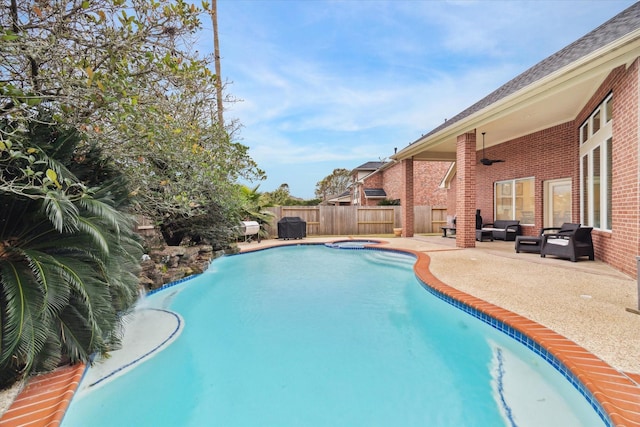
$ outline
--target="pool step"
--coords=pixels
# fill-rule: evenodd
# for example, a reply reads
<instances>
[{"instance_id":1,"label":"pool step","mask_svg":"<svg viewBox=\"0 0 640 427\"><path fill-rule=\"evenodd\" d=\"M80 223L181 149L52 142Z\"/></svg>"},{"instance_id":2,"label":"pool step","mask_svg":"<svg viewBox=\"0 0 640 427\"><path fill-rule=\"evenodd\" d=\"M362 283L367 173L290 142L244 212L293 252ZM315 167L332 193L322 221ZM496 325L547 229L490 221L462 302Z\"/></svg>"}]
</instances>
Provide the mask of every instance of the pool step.
<instances>
[{"instance_id":1,"label":"pool step","mask_svg":"<svg viewBox=\"0 0 640 427\"><path fill-rule=\"evenodd\" d=\"M402 253L392 251L380 250L368 250L365 256L369 261L374 262L378 264L383 264L395 266L412 267L415 263L415 259L413 256Z\"/></svg>"}]
</instances>

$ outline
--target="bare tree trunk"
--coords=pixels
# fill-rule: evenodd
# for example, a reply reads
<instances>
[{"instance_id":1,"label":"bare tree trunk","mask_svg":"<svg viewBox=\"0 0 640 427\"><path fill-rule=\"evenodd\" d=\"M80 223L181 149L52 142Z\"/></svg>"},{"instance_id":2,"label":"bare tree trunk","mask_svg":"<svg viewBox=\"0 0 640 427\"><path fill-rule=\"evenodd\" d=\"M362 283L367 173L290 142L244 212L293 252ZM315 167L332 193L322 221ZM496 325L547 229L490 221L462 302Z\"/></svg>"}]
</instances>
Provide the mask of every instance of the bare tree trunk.
<instances>
[{"instance_id":1,"label":"bare tree trunk","mask_svg":"<svg viewBox=\"0 0 640 427\"><path fill-rule=\"evenodd\" d=\"M217 82L216 85L217 107L218 121L221 128L224 128L223 113L223 101L222 90L221 71L220 58L218 34L217 11L217 0L212 0L211 12L211 16L213 27L215 69Z\"/></svg>"}]
</instances>

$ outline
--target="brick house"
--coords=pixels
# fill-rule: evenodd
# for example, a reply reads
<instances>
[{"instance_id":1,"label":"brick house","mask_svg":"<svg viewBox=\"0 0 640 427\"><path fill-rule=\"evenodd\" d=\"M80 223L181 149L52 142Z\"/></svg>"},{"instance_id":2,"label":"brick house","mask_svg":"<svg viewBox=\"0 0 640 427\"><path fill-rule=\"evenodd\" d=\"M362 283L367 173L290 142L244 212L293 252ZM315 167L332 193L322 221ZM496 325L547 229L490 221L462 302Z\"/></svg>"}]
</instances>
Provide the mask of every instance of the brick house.
<instances>
[{"instance_id":1,"label":"brick house","mask_svg":"<svg viewBox=\"0 0 640 427\"><path fill-rule=\"evenodd\" d=\"M640 253L640 84L640 3L636 3L578 40L540 62L392 156L400 166L403 182L401 194L403 232L405 236L413 236L414 187L421 185L415 179L416 164L420 161L455 161L455 166L447 173L445 182L449 187L448 214L457 216L457 247L475 247L475 210L481 209L485 223L497 219L519 219L525 234L535 235L540 228L567 222L577 222L594 228L592 235L597 258L632 276L637 276L636 258ZM498 163L486 164L480 159L504 160Z\"/></svg>"},{"instance_id":2,"label":"brick house","mask_svg":"<svg viewBox=\"0 0 640 427\"><path fill-rule=\"evenodd\" d=\"M383 174L380 173L381 169L388 162L380 161L370 161L355 168L351 171L352 183L350 188L352 201L352 205L369 206L375 206L382 200L387 199L387 195L383 187Z\"/></svg>"},{"instance_id":3,"label":"brick house","mask_svg":"<svg viewBox=\"0 0 640 427\"><path fill-rule=\"evenodd\" d=\"M351 171L352 181L350 192L353 205L370 206L378 205L381 200L400 200L404 181L400 162L391 161L389 162L368 162L359 166ZM447 191L439 186L446 171L450 168L451 162L415 162L414 178L420 185L414 188L414 205L421 206L444 206L447 202ZM342 195L340 200L344 200L344 195ZM337 197L334 201L340 203Z\"/></svg>"}]
</instances>

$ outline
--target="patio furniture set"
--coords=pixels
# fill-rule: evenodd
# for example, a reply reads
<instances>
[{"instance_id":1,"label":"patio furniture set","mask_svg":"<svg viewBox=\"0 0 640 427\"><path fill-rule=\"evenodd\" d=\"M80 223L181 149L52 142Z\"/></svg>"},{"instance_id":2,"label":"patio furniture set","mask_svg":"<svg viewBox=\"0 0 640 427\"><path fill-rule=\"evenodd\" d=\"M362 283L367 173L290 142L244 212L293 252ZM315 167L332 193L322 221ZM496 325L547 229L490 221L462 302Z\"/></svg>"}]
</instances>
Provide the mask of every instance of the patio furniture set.
<instances>
[{"instance_id":1,"label":"patio furniture set","mask_svg":"<svg viewBox=\"0 0 640 427\"><path fill-rule=\"evenodd\" d=\"M480 222L476 218L476 240L480 241L489 240L491 241L496 240L515 241L516 237L521 234L519 221L515 220L497 220L492 223L482 224L480 216ZM455 238L456 233L455 218L454 221L453 226L440 227L443 233L442 237L450 237Z\"/></svg>"},{"instance_id":2,"label":"patio furniture set","mask_svg":"<svg viewBox=\"0 0 640 427\"><path fill-rule=\"evenodd\" d=\"M496 220L492 223L484 223L481 215L481 211L478 209L475 216L476 227L476 240L481 241L488 240L492 241L495 239L509 241L515 241L516 237L521 234L520 221L518 220ZM456 232L456 218L454 217L452 221L452 226L446 226L441 228L443 234L442 237L450 237L455 238Z\"/></svg>"},{"instance_id":3,"label":"patio furniture set","mask_svg":"<svg viewBox=\"0 0 640 427\"><path fill-rule=\"evenodd\" d=\"M481 242L487 240L491 241L495 240L514 241L516 253L524 252L539 253L543 258L549 255L567 259L575 262L581 257L586 257L590 260L594 260L594 249L591 234L593 227L583 227L576 223L565 223L560 227L550 227L542 228L537 236L522 236L520 222L516 220L497 220L492 223L483 224L478 210L476 214L476 240ZM455 218L453 227L441 227L444 237L455 237Z\"/></svg>"}]
</instances>

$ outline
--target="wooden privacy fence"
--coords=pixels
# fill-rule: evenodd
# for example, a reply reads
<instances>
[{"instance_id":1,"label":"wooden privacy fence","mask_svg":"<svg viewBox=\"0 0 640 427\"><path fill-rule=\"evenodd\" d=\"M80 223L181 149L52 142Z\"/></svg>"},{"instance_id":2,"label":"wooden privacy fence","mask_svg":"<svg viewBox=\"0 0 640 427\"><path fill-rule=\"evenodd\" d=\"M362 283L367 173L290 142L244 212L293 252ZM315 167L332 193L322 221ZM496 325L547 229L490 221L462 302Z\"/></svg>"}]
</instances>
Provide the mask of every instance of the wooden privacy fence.
<instances>
[{"instance_id":1,"label":"wooden privacy fence","mask_svg":"<svg viewBox=\"0 0 640 427\"><path fill-rule=\"evenodd\" d=\"M278 233L277 225L279 220L284 217L299 217L306 222L307 230L307 236L320 235L362 235L393 234L393 229L402 227L401 220L402 206L280 206L265 208L275 216L265 227L271 237L277 237ZM440 227L446 224L446 208L442 207L420 206L414 206L414 233L440 233Z\"/></svg>"}]
</instances>

